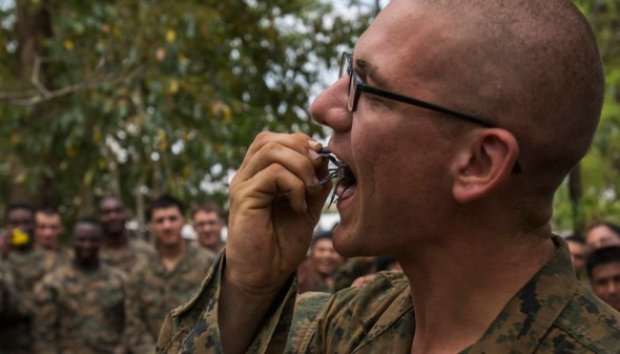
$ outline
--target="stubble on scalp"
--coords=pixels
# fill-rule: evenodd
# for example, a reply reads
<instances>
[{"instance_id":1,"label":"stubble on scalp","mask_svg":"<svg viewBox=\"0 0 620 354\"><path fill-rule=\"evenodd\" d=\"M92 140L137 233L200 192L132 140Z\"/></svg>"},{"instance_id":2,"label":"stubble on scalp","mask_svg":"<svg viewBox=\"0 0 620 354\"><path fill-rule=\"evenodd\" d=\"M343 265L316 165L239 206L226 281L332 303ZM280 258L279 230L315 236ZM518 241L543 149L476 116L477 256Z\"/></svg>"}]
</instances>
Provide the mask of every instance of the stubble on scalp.
<instances>
[{"instance_id":1,"label":"stubble on scalp","mask_svg":"<svg viewBox=\"0 0 620 354\"><path fill-rule=\"evenodd\" d=\"M566 0L525 1L503 0L415 0L416 4L443 21L446 29L440 34L441 43L434 58L433 67L442 69L430 72L428 82L436 81L442 88L445 102L455 102L455 108L485 117L513 133L519 144L519 160L524 170L518 180L521 205L514 206L520 210L539 210L546 205L547 211L535 217L546 221L551 213L550 202L554 192L566 175L585 154L590 144L599 119L602 103L604 78L599 54L592 31L587 21L573 4Z\"/></svg>"}]
</instances>

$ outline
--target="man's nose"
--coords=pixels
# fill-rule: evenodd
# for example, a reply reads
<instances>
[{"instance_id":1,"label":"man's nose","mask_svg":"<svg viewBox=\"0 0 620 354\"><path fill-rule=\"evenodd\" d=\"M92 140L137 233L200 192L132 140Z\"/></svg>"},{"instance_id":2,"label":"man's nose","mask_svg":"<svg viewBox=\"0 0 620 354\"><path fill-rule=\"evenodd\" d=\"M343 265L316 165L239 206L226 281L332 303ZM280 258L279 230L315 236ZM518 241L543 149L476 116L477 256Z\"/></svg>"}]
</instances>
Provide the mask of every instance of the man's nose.
<instances>
[{"instance_id":1,"label":"man's nose","mask_svg":"<svg viewBox=\"0 0 620 354\"><path fill-rule=\"evenodd\" d=\"M609 294L615 294L620 293L620 282L613 281L609 281L611 282L608 282L606 289Z\"/></svg>"},{"instance_id":2,"label":"man's nose","mask_svg":"<svg viewBox=\"0 0 620 354\"><path fill-rule=\"evenodd\" d=\"M349 80L348 76L343 76L337 81L325 90L315 99L310 108L310 112L313 119L319 123L331 127L335 132L346 131L350 128L351 122L351 113L348 108L348 86Z\"/></svg>"}]
</instances>

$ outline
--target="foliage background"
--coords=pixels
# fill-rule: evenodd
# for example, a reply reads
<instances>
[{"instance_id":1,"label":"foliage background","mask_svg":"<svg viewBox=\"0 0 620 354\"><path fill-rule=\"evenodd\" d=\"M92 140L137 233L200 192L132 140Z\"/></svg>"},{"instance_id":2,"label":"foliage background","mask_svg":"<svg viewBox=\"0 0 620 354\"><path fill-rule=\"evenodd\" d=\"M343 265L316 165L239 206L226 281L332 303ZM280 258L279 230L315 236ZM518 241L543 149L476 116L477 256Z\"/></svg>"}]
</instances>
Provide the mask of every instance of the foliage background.
<instances>
[{"instance_id":1,"label":"foliage background","mask_svg":"<svg viewBox=\"0 0 620 354\"><path fill-rule=\"evenodd\" d=\"M191 203L210 199L225 204L225 184L232 169L239 164L247 147L257 132L266 129L278 131L302 131L322 138L325 132L310 122L307 107L314 92L328 84L327 75L342 50L350 47L384 1L271 0L217 1L108 0L92 1L68 0L0 0L0 208L12 201L26 200L38 206L59 207L69 219L94 212L96 198L109 194L121 195L141 220L148 198L167 191ZM557 231L579 230L590 221L604 219L620 222L620 207L617 190L620 185L620 54L620 0L573 0L587 15L596 33L606 71L607 92L601 122L590 153L557 193L553 222Z\"/></svg>"},{"instance_id":2,"label":"foliage background","mask_svg":"<svg viewBox=\"0 0 620 354\"><path fill-rule=\"evenodd\" d=\"M225 200L225 186L230 170L239 164L249 143L260 130L300 131L321 136L323 130L310 122L307 109L311 94L327 69L334 66L342 49L350 46L375 12L375 5L353 0L345 4L347 11L336 11L330 3L318 0L204 1L115 0L93 1L69 0L20 0L3 2L0 20L0 143L0 204L26 199L38 206L59 207L67 216L91 213L98 197L110 194L120 195L142 216L147 198L166 192L192 203L210 198L222 204Z\"/></svg>"},{"instance_id":3,"label":"foliage background","mask_svg":"<svg viewBox=\"0 0 620 354\"><path fill-rule=\"evenodd\" d=\"M591 222L601 220L609 220L617 223L620 222L620 207L618 191L620 191L620 48L620 0L574 0L573 2L586 14L595 32L605 70L606 84L606 95L600 122L591 149L580 165L580 181L574 206L571 203L569 181L556 194L554 215L553 220L557 230L568 231L576 229L578 231Z\"/></svg>"}]
</instances>

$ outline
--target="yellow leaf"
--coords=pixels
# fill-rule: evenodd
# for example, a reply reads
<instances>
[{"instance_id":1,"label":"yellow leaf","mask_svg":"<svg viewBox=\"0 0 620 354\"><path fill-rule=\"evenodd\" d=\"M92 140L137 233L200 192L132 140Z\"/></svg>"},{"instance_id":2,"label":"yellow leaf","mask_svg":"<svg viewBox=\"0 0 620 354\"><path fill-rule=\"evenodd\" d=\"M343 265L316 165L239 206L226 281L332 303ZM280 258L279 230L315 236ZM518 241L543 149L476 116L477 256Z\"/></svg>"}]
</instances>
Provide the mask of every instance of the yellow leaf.
<instances>
[{"instance_id":1,"label":"yellow leaf","mask_svg":"<svg viewBox=\"0 0 620 354\"><path fill-rule=\"evenodd\" d=\"M212 113L215 115L219 115L223 116L225 122L227 123L231 123L232 121L232 111L230 107L230 106L221 101L217 101L213 103L212 108Z\"/></svg>"},{"instance_id":2,"label":"yellow leaf","mask_svg":"<svg viewBox=\"0 0 620 354\"><path fill-rule=\"evenodd\" d=\"M168 92L171 94L176 94L179 90L179 83L177 80L173 79L168 84Z\"/></svg>"},{"instance_id":3,"label":"yellow leaf","mask_svg":"<svg viewBox=\"0 0 620 354\"><path fill-rule=\"evenodd\" d=\"M224 116L224 121L227 123L231 123L232 121L232 112L229 106L227 105L226 105L223 112Z\"/></svg>"},{"instance_id":4,"label":"yellow leaf","mask_svg":"<svg viewBox=\"0 0 620 354\"><path fill-rule=\"evenodd\" d=\"M72 41L70 40L65 40L63 44L65 49L69 51L72 51L74 49L74 45Z\"/></svg>"},{"instance_id":5,"label":"yellow leaf","mask_svg":"<svg viewBox=\"0 0 620 354\"><path fill-rule=\"evenodd\" d=\"M22 184L27 181L27 176L25 172L21 172L15 176L14 180L16 184Z\"/></svg>"},{"instance_id":6,"label":"yellow leaf","mask_svg":"<svg viewBox=\"0 0 620 354\"><path fill-rule=\"evenodd\" d=\"M173 30L168 30L166 33L166 40L168 43L172 43L175 42L176 38L176 32Z\"/></svg>"},{"instance_id":7,"label":"yellow leaf","mask_svg":"<svg viewBox=\"0 0 620 354\"><path fill-rule=\"evenodd\" d=\"M65 161L64 161L59 164L59 170L63 171L67 170L68 166L68 163Z\"/></svg>"},{"instance_id":8,"label":"yellow leaf","mask_svg":"<svg viewBox=\"0 0 620 354\"><path fill-rule=\"evenodd\" d=\"M93 134L93 138L92 136L93 141L95 144L99 144L100 143L102 139L102 135L100 130L98 129L94 129Z\"/></svg>"},{"instance_id":9,"label":"yellow leaf","mask_svg":"<svg viewBox=\"0 0 620 354\"><path fill-rule=\"evenodd\" d=\"M76 156L77 156L77 149L73 147L70 147L66 149L67 155L68 157L72 158Z\"/></svg>"},{"instance_id":10,"label":"yellow leaf","mask_svg":"<svg viewBox=\"0 0 620 354\"><path fill-rule=\"evenodd\" d=\"M159 130L158 128L158 137L159 141L166 141L166 134L165 130L160 128Z\"/></svg>"},{"instance_id":11,"label":"yellow leaf","mask_svg":"<svg viewBox=\"0 0 620 354\"><path fill-rule=\"evenodd\" d=\"M107 161L105 159L101 158L98 161L98 166L100 170L105 170L107 167Z\"/></svg>"},{"instance_id":12,"label":"yellow leaf","mask_svg":"<svg viewBox=\"0 0 620 354\"><path fill-rule=\"evenodd\" d=\"M93 178L94 176L92 171L90 169L84 176L83 180L85 185L89 186L92 184Z\"/></svg>"},{"instance_id":13,"label":"yellow leaf","mask_svg":"<svg viewBox=\"0 0 620 354\"><path fill-rule=\"evenodd\" d=\"M12 132L10 135L10 141L11 145L15 146L20 144L22 141L21 135L20 134L16 132Z\"/></svg>"}]
</instances>

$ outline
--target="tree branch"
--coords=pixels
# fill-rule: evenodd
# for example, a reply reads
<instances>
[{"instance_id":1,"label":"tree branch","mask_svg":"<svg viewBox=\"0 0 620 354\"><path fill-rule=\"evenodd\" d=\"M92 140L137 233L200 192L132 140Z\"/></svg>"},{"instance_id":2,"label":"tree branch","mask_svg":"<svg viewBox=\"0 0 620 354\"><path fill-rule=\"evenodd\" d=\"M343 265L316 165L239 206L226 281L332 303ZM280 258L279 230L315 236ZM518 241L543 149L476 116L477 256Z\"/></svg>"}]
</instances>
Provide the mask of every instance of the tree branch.
<instances>
[{"instance_id":1,"label":"tree branch","mask_svg":"<svg viewBox=\"0 0 620 354\"><path fill-rule=\"evenodd\" d=\"M29 90L10 92L0 92L0 100L8 101L11 104L21 106L29 106L37 104L74 93L79 92L97 89L106 85L114 85L129 81L138 75L142 71L142 67L138 67L132 70L127 74L106 76L98 78L88 79L72 85L55 90L49 90L39 80L40 67L43 60L37 57L31 77L31 83L37 90Z\"/></svg>"}]
</instances>

